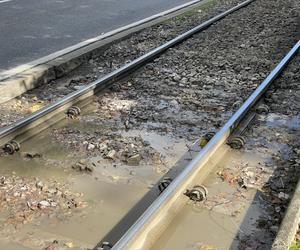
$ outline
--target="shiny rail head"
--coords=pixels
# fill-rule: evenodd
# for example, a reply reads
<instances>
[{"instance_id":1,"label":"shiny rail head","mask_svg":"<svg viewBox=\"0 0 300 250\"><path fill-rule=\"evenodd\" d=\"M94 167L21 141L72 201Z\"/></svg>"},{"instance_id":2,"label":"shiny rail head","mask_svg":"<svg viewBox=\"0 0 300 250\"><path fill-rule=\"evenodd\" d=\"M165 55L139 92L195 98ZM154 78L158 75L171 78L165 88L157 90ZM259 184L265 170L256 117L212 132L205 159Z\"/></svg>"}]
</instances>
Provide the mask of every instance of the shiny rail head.
<instances>
[{"instance_id":1,"label":"shiny rail head","mask_svg":"<svg viewBox=\"0 0 300 250\"><path fill-rule=\"evenodd\" d=\"M113 247L114 250L131 249L131 247L136 241L140 242L139 246L149 246L149 242L153 241L153 235L157 235L160 229L155 230L156 221L163 221L164 218L155 218L165 208L170 208L177 200L171 198L176 195L176 191L184 189L189 185L189 181L192 180L199 170L199 166L201 166L201 162L207 162L209 158L227 139L230 135L233 129L235 128L245 115L257 102L270 85L278 76L294 56L298 53L300 46L300 39L259 86L248 98L243 104L217 133L213 137L198 154L174 180L170 184L166 190L162 193L138 219L120 239ZM166 223L170 222L172 218L166 218ZM147 232L147 227L151 228ZM167 212L163 214L168 214Z\"/></svg>"},{"instance_id":2,"label":"shiny rail head","mask_svg":"<svg viewBox=\"0 0 300 250\"><path fill-rule=\"evenodd\" d=\"M0 129L0 141L9 135L15 132L15 133L21 129L25 129L27 125L53 112L57 109L69 105L67 104L75 105L78 103L78 99L82 96L90 92L96 92L96 88L97 89L122 78L138 68L139 68L149 61L153 60L161 54L170 48L176 45L181 43L191 37L195 34L200 32L211 26L214 23L222 19L228 15L250 4L256 0L247 0L228 10L208 20L186 32L169 41L162 45L154 49L142 56L104 76L89 84L81 89L76 91L69 94L63 98L39 110L7 127Z\"/></svg>"}]
</instances>

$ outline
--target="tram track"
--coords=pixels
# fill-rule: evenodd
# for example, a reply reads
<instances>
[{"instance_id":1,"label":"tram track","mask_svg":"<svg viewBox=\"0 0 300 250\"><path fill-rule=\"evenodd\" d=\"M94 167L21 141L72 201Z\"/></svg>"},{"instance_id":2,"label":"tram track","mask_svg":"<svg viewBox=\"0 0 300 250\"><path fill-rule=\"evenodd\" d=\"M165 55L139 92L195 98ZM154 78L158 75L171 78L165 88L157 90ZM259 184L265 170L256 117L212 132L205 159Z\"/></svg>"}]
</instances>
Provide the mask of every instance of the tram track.
<instances>
[{"instance_id":1,"label":"tram track","mask_svg":"<svg viewBox=\"0 0 300 250\"><path fill-rule=\"evenodd\" d=\"M26 133L29 125L34 127L34 131L38 132L42 131L36 127L42 120L43 125L47 121L48 124L54 121L54 125L58 120L53 118L54 114L58 112L62 113L62 109L66 110L74 105L78 105L79 102L86 100L91 96L108 86L108 85L129 74L142 66L151 60L153 60L162 53L176 45L181 43L195 34L207 28L214 23L220 20L230 14L250 4L254 0L248 0L220 14L196 27L175 38L140 57L99 79L85 87L68 95L54 103L39 110L19 121L15 122L12 126L8 126L0 130L0 145L8 141L10 137L16 137L15 130L19 133Z\"/></svg>"},{"instance_id":2,"label":"tram track","mask_svg":"<svg viewBox=\"0 0 300 250\"><path fill-rule=\"evenodd\" d=\"M196 238L197 242L191 243L191 248L242 249L249 248L267 249L271 248L273 236L267 234L276 235L283 215L285 211L289 197L296 188L299 178L299 170L296 163L299 150L299 143L295 140L299 133L295 124L288 125L290 119L299 120L298 112L290 117L283 117L281 121L289 127L285 133L289 134L285 140L291 140L288 154L291 154L290 164L284 165L285 152L275 146L261 143L262 149L251 142L247 153L232 156L226 152L226 143L230 144L229 137L247 114L261 98L263 94L277 77L287 64L300 49L300 40L298 42L241 107L204 147L187 167L172 181L159 198L155 201L126 233L114 247L114 249L147 249L151 247L165 229L167 231L166 236L156 242L154 249L160 248L167 249L178 249L189 247L183 244L185 236L191 242ZM199 212L193 213L193 206L197 208L196 202L192 196L185 198L186 190L199 191L196 187L204 182L203 172L217 167L218 171L209 176L207 182L216 198L199 207ZM231 229L238 235L230 235L229 245L222 240L228 236L221 236L218 227L222 227L221 223L225 225L230 233ZM298 211L286 215L289 219L289 223L297 225L300 217L294 213L300 213L297 201L292 210ZM215 215L211 220L203 218L201 211L206 216L210 216L205 211L215 211L220 216L228 213L229 222ZM275 249L288 249L293 236L290 236L289 240L281 237L282 242L278 245L279 239ZM230 184L238 183L238 188L233 190L217 182L221 175L222 180ZM274 162L270 163L270 152L262 156L258 153L267 148L275 151L271 156L275 158ZM275 215L271 213L266 215L264 209L272 206L277 203ZM247 206L248 212L242 216L244 221L235 220L238 214ZM281 102L275 102L275 115L287 113L277 106ZM184 211L188 216L181 213L176 221L175 212L169 212L182 210L184 205L188 206ZM253 196L239 190L239 187L243 189L258 190ZM277 187L271 178L281 179L282 187ZM279 169L285 169L288 175L273 174ZM195 226L195 220L200 228L195 232L190 232ZM201 225L205 225L207 229L202 237ZM289 234L290 229L284 224L285 233ZM257 132L258 140L265 135ZM269 126L264 124L262 130L268 130ZM242 203L247 203L253 199L249 207ZM276 134L285 137L281 127L281 134ZM295 71L299 57L294 64ZM246 171L243 177L240 171ZM267 189L261 194L260 192L263 188ZM294 225L292 235L296 233ZM255 231L252 226L260 228ZM299 79L296 75L294 83ZM251 155L251 150L257 154ZM202 197L201 202L208 197ZM245 165L238 168L238 164ZM289 194L283 193L285 189ZM278 199L273 204L273 199ZM229 226L232 222L233 229ZM269 113L265 109L264 114ZM298 200L297 195L293 199ZM189 198L193 201L188 203ZM210 246L207 242L212 241ZM279 89L277 95L281 94ZM265 225L260 225L264 221ZM168 224L173 221L169 227ZM278 168L277 164L281 164Z\"/></svg>"},{"instance_id":3,"label":"tram track","mask_svg":"<svg viewBox=\"0 0 300 250\"><path fill-rule=\"evenodd\" d=\"M1 160L2 164L12 167L19 174L23 173L16 166L24 160L28 163L21 164L27 169L30 164L39 165L38 169L50 168L48 175L51 175L51 165L55 165L58 172L63 169L63 178L70 179L78 183L77 188L90 199L94 199L97 204L91 210L87 209L93 216L87 215L88 221L82 224L83 230L89 227L90 223L101 215L110 217L109 209L113 218L104 218L103 222L106 226L99 229L99 225L92 229L91 238L97 237L110 241L113 246L139 216L155 199L159 194L156 184L163 175L176 177L199 151L199 146L195 151L189 144L213 126L215 132L241 103L237 95L245 98L254 90L263 75L249 84L242 87L243 93L239 92L234 85L225 86L225 94L219 96L213 92L221 93L223 85L212 83L214 88L202 87L198 90L195 84L186 83L181 74L171 74L168 70L172 58L182 55L182 61L189 57L197 56L197 36L177 49L168 51L152 63L121 80L117 78L126 74L127 69L133 70L137 63L147 63L149 55L157 55L163 51L155 50L124 67L89 85L85 89L78 91L22 120L13 125L2 129L2 144L13 139L21 143L20 150L13 155L4 155ZM82 100L81 112L75 120L65 119L67 108L74 105L73 100ZM160 71L173 79L169 82L176 82L179 75L179 87L175 88L165 80L160 79ZM58 235L70 235L61 223L57 230ZM106 90L101 84L111 83L112 78L115 82L110 90ZM188 153L182 157L183 162L173 165L187 149ZM193 92L202 97L204 102L196 101ZM34 137L32 136L50 126L50 130L45 131ZM70 245L63 237L58 243ZM66 222L71 233L74 224ZM85 244L73 241L77 246L84 248ZM164 95L168 88L173 90L169 96ZM201 25L187 35L202 29ZM104 190L95 196L93 190ZM95 89L102 90L93 98ZM156 68L160 63L164 65L164 69ZM66 107L62 100L67 100L70 98ZM246 1L244 6L256 1ZM212 99L211 103L204 105L208 99ZM35 231L34 236L38 237L39 233ZM31 119L38 121L35 125ZM168 43L173 46L174 40ZM10 169L5 167L5 173ZM100 232L94 232L96 227ZM75 232L75 238L80 238ZM53 126L60 120L60 124ZM185 52L188 47L191 51ZM113 194L107 197L106 193ZM119 250L118 244L114 247ZM247 7L249 11L252 4ZM61 107L58 111L55 107ZM55 116L51 112L55 110ZM124 202L124 196L128 201ZM153 73L148 76L149 71ZM158 81L157 85L152 83ZM201 124L201 128L196 127ZM202 123L206 120L207 124Z\"/></svg>"}]
</instances>

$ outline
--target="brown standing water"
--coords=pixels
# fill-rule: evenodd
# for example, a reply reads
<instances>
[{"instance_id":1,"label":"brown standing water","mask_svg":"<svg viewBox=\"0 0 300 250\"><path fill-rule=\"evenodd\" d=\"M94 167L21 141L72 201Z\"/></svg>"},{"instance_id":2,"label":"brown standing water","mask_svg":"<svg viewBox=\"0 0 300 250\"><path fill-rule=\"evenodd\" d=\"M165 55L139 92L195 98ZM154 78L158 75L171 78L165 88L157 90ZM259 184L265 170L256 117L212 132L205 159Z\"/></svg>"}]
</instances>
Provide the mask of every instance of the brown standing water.
<instances>
[{"instance_id":1,"label":"brown standing water","mask_svg":"<svg viewBox=\"0 0 300 250\"><path fill-rule=\"evenodd\" d=\"M90 248L96 245L137 203L153 186L164 173L145 162L139 166L129 166L125 164L115 164L98 156L82 154L76 154L52 138L48 130L33 139L22 144L22 150L14 155L0 158L0 175L8 178L17 178L16 182L24 181L24 186L33 180L34 185L27 188L36 190L35 184L41 181L46 186L55 184L56 188L70 193L82 201L85 206L71 209L62 215L52 212L40 214L43 209L37 208L39 215L29 220L23 220L19 223L7 224L7 220L12 217L12 213L17 213L29 210L26 206L15 206L14 200L7 199L8 207L0 210L0 221L6 226L1 227L0 246L6 249L40 249L56 241L62 249L71 247ZM175 139L150 132L138 130L131 130L122 134L124 138L137 135L148 141L150 145L164 155L168 167L172 166L176 161L186 150L185 140ZM79 172L71 168L82 157L93 165L93 172ZM70 121L73 127L82 131L93 131L103 129L92 124ZM43 193L37 197L25 197L22 203L35 198L37 202L49 198ZM156 198L158 194L156 187L150 196L152 200ZM22 200L18 192L9 194L18 200Z\"/></svg>"}]
</instances>

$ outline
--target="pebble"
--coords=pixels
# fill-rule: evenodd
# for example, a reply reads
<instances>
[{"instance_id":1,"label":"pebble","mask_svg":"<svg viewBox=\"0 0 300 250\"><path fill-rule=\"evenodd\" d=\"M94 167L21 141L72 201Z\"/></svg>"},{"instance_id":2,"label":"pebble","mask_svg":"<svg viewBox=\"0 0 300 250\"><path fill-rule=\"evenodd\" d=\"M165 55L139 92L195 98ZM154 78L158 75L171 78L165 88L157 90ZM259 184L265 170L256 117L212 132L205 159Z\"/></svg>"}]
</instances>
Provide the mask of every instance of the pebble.
<instances>
[{"instance_id":1,"label":"pebble","mask_svg":"<svg viewBox=\"0 0 300 250\"><path fill-rule=\"evenodd\" d=\"M289 199L289 195L282 192L281 192L278 194L278 198L283 199Z\"/></svg>"},{"instance_id":2,"label":"pebble","mask_svg":"<svg viewBox=\"0 0 300 250\"><path fill-rule=\"evenodd\" d=\"M139 164L141 160L141 158L140 154L135 154L137 155L134 155L130 157L127 159L127 163L130 165L139 165Z\"/></svg>"},{"instance_id":3,"label":"pebble","mask_svg":"<svg viewBox=\"0 0 300 250\"><path fill-rule=\"evenodd\" d=\"M63 244L69 248L74 248L74 243L72 242L65 242L67 243Z\"/></svg>"},{"instance_id":4,"label":"pebble","mask_svg":"<svg viewBox=\"0 0 300 250\"><path fill-rule=\"evenodd\" d=\"M74 90L79 90L84 86L76 85L72 87Z\"/></svg>"},{"instance_id":5,"label":"pebble","mask_svg":"<svg viewBox=\"0 0 300 250\"><path fill-rule=\"evenodd\" d=\"M103 142L99 144L98 147L100 151L103 151L107 149L108 148L107 143Z\"/></svg>"},{"instance_id":6,"label":"pebble","mask_svg":"<svg viewBox=\"0 0 300 250\"><path fill-rule=\"evenodd\" d=\"M106 158L110 159L114 159L116 154L116 151L114 150L109 151L106 155Z\"/></svg>"},{"instance_id":7,"label":"pebble","mask_svg":"<svg viewBox=\"0 0 300 250\"><path fill-rule=\"evenodd\" d=\"M22 157L30 159L36 158L40 158L42 155L40 153L36 152L22 152L21 155Z\"/></svg>"},{"instance_id":8,"label":"pebble","mask_svg":"<svg viewBox=\"0 0 300 250\"><path fill-rule=\"evenodd\" d=\"M130 171L130 175L135 176L136 174L136 172L132 170Z\"/></svg>"},{"instance_id":9,"label":"pebble","mask_svg":"<svg viewBox=\"0 0 300 250\"><path fill-rule=\"evenodd\" d=\"M87 150L94 150L95 149L95 145L90 143L87 145Z\"/></svg>"},{"instance_id":10,"label":"pebble","mask_svg":"<svg viewBox=\"0 0 300 250\"><path fill-rule=\"evenodd\" d=\"M94 171L94 167L90 164L89 164L87 160L83 159L80 160L72 166L72 168L78 171L92 172Z\"/></svg>"},{"instance_id":11,"label":"pebble","mask_svg":"<svg viewBox=\"0 0 300 250\"><path fill-rule=\"evenodd\" d=\"M42 181L38 181L36 184L36 187L40 189L43 189L44 185Z\"/></svg>"},{"instance_id":12,"label":"pebble","mask_svg":"<svg viewBox=\"0 0 300 250\"><path fill-rule=\"evenodd\" d=\"M41 209L44 209L52 205L48 202L49 201L43 200L38 203L38 207Z\"/></svg>"},{"instance_id":13,"label":"pebble","mask_svg":"<svg viewBox=\"0 0 300 250\"><path fill-rule=\"evenodd\" d=\"M169 103L171 107L175 109L175 110L179 110L180 108L179 103L175 100L171 100L173 101L169 101L171 102Z\"/></svg>"},{"instance_id":14,"label":"pebble","mask_svg":"<svg viewBox=\"0 0 300 250\"><path fill-rule=\"evenodd\" d=\"M160 100L160 102L158 106L157 107L158 110L162 110L167 108L168 107L168 103L166 101L162 100Z\"/></svg>"}]
</instances>

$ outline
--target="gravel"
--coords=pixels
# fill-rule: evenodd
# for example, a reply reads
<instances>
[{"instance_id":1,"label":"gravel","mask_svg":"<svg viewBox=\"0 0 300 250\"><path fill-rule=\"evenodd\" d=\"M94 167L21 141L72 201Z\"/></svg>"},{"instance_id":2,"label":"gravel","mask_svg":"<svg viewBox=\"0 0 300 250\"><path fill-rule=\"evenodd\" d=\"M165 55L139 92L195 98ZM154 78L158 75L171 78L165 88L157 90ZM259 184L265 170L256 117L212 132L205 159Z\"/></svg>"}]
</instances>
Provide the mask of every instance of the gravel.
<instances>
[{"instance_id":1,"label":"gravel","mask_svg":"<svg viewBox=\"0 0 300 250\"><path fill-rule=\"evenodd\" d=\"M0 195L1 199L0 202L2 214L3 214L3 210L8 211L7 216L1 218L1 226L0 228L1 234L5 235L7 230L8 225L13 225L18 229L23 225L35 220L40 217L51 214L59 217L68 216L70 209L73 209L85 206L83 201L81 199L79 193L72 193L68 188L68 183L59 183L52 179L47 179L45 183L35 178L30 177L11 175L2 175L0 178Z\"/></svg>"},{"instance_id":2,"label":"gravel","mask_svg":"<svg viewBox=\"0 0 300 250\"><path fill-rule=\"evenodd\" d=\"M257 247L257 249L265 249L270 247L279 227L300 176L300 165L299 156L300 144L299 140L300 132L300 106L299 99L300 89L298 84L300 79L299 68L300 59L298 55L288 67L280 78L274 83L274 87L266 100L271 110L269 114L260 116L258 120L251 129L254 131L247 133L249 143L246 149L247 153L255 153L265 158L260 162L261 170L256 168L255 176L258 178L255 182L257 184L262 176L266 176L262 186L255 187L261 191L260 198L263 202L262 211L257 223L258 228L247 235L239 235L244 241L240 248L245 250L245 246L250 247ZM262 224L258 222L265 222Z\"/></svg>"},{"instance_id":3,"label":"gravel","mask_svg":"<svg viewBox=\"0 0 300 250\"><path fill-rule=\"evenodd\" d=\"M67 148L71 148L74 159L79 160L73 165L74 171L87 172L92 175L102 162L115 168L121 164L128 166L128 176L136 178L138 167L145 165L165 174L191 143L210 131L218 130L300 37L299 30L299 15L300 7L297 0L257 0L246 8L242 9L178 46L170 50L132 75L112 85L110 89L95 96L91 112L82 114L79 118L63 126L51 130L52 140ZM256 150L266 152L266 146L276 143L284 146L275 152L268 151L273 157L271 164L263 164L255 171L244 164L236 164L241 176L233 176L232 169L224 169L217 174L221 179L246 190L253 189L261 189L269 205L266 213L267 217L260 218L259 229L252 234L241 237L242 246L256 247L253 244L269 244L274 236L293 190L293 185L296 175L290 175L299 168L298 150L300 146L292 126L271 126L274 116L278 115L284 124L291 118L295 119L295 125L299 133L299 91L297 82L299 74L297 66L292 66L278 83L276 92L270 95L270 105L272 113L257 123L257 134L251 134ZM218 1L217 7L194 12L148 29L120 43L114 45L103 54L62 79L36 89L0 107L0 126L4 126L29 113L57 99L134 58L152 48L238 2L239 1ZM54 200L39 196L34 205L41 214L44 210L59 211L61 200ZM144 134L159 136L160 140L154 145L145 138ZM170 148L178 146L179 142L185 142L186 146L173 155ZM27 181L37 190L43 189L43 184ZM26 154L26 158L40 158L39 152ZM20 192L19 188L13 192L13 197L19 197ZM267 135L261 143L261 131ZM266 237L265 241L261 243L262 237ZM7 207L12 205L6 201ZM93 162L88 160L93 157Z\"/></svg>"},{"instance_id":4,"label":"gravel","mask_svg":"<svg viewBox=\"0 0 300 250\"><path fill-rule=\"evenodd\" d=\"M108 48L101 54L91 60L61 79L53 81L46 85L41 86L24 94L19 97L0 105L0 127L5 126L21 118L25 115L29 114L58 99L73 91L80 89L83 86L142 55L154 48L182 33L190 29L204 21L229 8L237 3L242 1L234 0L221 0L219 1L213 1L202 6L188 13L148 28L120 42L114 44Z\"/></svg>"},{"instance_id":5,"label":"gravel","mask_svg":"<svg viewBox=\"0 0 300 250\"><path fill-rule=\"evenodd\" d=\"M105 136L114 136L115 131L132 130L141 130L154 131L164 135L168 134L177 138L183 138L189 141L193 141L209 130L217 130L232 114L247 97L258 85L291 47L299 36L297 19L299 6L294 0L284 1L258 1L235 13L179 46L172 49L128 78L113 85L110 91L101 94L95 98L94 107L96 111L79 119L113 131L109 131ZM78 130L73 135L77 133L81 140L88 137ZM282 11L279 16L278 10Z\"/></svg>"}]
</instances>

